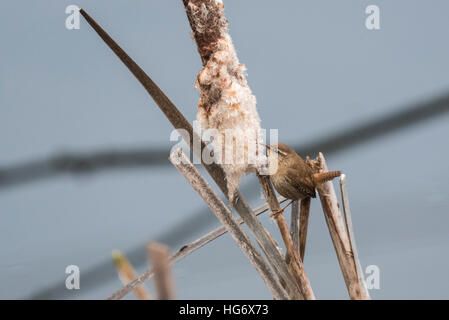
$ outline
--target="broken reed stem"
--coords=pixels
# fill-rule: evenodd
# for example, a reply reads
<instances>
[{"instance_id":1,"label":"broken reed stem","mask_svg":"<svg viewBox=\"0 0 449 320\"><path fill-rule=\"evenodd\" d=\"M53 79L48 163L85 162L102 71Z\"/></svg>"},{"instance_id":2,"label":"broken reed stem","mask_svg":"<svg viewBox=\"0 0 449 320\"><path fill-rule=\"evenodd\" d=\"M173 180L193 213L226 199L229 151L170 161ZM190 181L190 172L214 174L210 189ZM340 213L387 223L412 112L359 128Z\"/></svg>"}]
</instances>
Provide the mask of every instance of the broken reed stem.
<instances>
[{"instance_id":1,"label":"broken reed stem","mask_svg":"<svg viewBox=\"0 0 449 320\"><path fill-rule=\"evenodd\" d=\"M299 245L300 259L304 264L304 260L306 245L308 229L308 223L310 211L311 198L309 197L302 199L300 205L300 206L299 231Z\"/></svg>"},{"instance_id":2,"label":"broken reed stem","mask_svg":"<svg viewBox=\"0 0 449 320\"><path fill-rule=\"evenodd\" d=\"M191 149L202 160L202 150L207 147L204 142L200 140L197 134L193 132L193 128L183 115L155 83L151 79L89 15L81 8L80 13L108 46L127 67L136 78L142 85L154 100L161 110L176 129L183 129L188 133L186 135L180 132L183 138L189 145ZM299 288L295 287L294 280L288 270L288 267L281 254L278 245L255 216L251 208L242 194L237 190L233 198L232 206L242 218L248 227L254 234L257 242L264 252L273 268L280 279L287 286L287 290L292 298L299 298L301 295ZM208 164L203 162L203 165L227 198L228 192L225 173L220 165L215 163ZM199 149L195 146L201 146Z\"/></svg>"},{"instance_id":3,"label":"broken reed stem","mask_svg":"<svg viewBox=\"0 0 449 320\"><path fill-rule=\"evenodd\" d=\"M293 241L290 235L286 221L283 214L280 210L280 206L275 195L274 189L271 184L269 176L257 174L264 194L273 216L277 223L286 247L287 252L286 257L287 264L290 266L290 271L295 278L300 288L303 298L307 300L314 300L315 298L314 294L309 281L306 275L301 261L300 261L294 246Z\"/></svg>"},{"instance_id":4,"label":"broken reed stem","mask_svg":"<svg viewBox=\"0 0 449 320\"><path fill-rule=\"evenodd\" d=\"M349 198L347 190L347 182L346 175L342 174L340 177L340 185L341 197L343 205L343 210L344 214L350 242L353 255L353 259L356 266L356 270L358 278L358 280L361 285L363 290L366 297L369 297L369 293L367 289L361 265L358 254L352 221L352 218L349 203Z\"/></svg>"},{"instance_id":5,"label":"broken reed stem","mask_svg":"<svg viewBox=\"0 0 449 320\"><path fill-rule=\"evenodd\" d=\"M153 243L149 243L147 247L149 260L153 266L155 277L155 284L158 300L174 300L175 298L174 282L171 270L169 259L169 248L166 246L159 243L151 242Z\"/></svg>"},{"instance_id":6,"label":"broken reed stem","mask_svg":"<svg viewBox=\"0 0 449 320\"><path fill-rule=\"evenodd\" d=\"M270 268L265 262L262 256L249 238L240 226L235 220L232 213L210 186L193 164L184 153L179 149L171 153L170 160L172 163L198 193L207 204L217 217L231 235L241 250L245 254L266 284L275 298L276 299L288 299L287 294L275 278Z\"/></svg>"},{"instance_id":7,"label":"broken reed stem","mask_svg":"<svg viewBox=\"0 0 449 320\"><path fill-rule=\"evenodd\" d=\"M294 246L299 256L300 251L299 250L299 234L300 220L299 222L300 214L300 200L296 200L292 202L291 207L291 212L290 231Z\"/></svg>"},{"instance_id":8,"label":"broken reed stem","mask_svg":"<svg viewBox=\"0 0 449 320\"><path fill-rule=\"evenodd\" d=\"M342 272L350 298L356 300L370 298L365 293L362 285L359 281L357 274L356 266L354 262L351 246L343 217L339 208L337 197L331 180L322 184L317 187L326 221ZM323 154L321 152L314 164L320 172L327 172L327 166Z\"/></svg>"},{"instance_id":9,"label":"broken reed stem","mask_svg":"<svg viewBox=\"0 0 449 320\"><path fill-rule=\"evenodd\" d=\"M125 286L134 280L136 276L136 271L130 263L124 254L119 251L112 251L112 258L115 265L120 279ZM144 285L142 284L135 287L133 291L137 298L143 300L152 300Z\"/></svg>"},{"instance_id":10,"label":"broken reed stem","mask_svg":"<svg viewBox=\"0 0 449 320\"><path fill-rule=\"evenodd\" d=\"M204 235L192 242L184 245L176 252L170 257L170 263L175 263L189 255L202 247L207 244L227 233L225 226L221 226ZM115 292L106 299L109 300L117 300L122 298L128 294L141 284L152 277L154 274L153 270L154 269L150 268L133 280ZM268 204L266 203L253 210L256 216L257 216L269 210ZM284 203L287 199L281 196L277 198L280 203ZM240 218L236 221L240 225L244 224L244 221Z\"/></svg>"}]
</instances>

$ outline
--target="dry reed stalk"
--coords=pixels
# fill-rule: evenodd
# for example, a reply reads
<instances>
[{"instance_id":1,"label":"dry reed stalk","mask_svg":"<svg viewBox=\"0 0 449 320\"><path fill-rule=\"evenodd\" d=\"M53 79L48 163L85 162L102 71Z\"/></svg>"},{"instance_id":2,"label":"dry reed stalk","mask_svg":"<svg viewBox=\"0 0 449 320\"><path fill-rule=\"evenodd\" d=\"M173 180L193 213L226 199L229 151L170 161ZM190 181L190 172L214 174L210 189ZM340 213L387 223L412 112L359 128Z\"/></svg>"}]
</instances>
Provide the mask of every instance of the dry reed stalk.
<instances>
[{"instance_id":1,"label":"dry reed stalk","mask_svg":"<svg viewBox=\"0 0 449 320\"><path fill-rule=\"evenodd\" d=\"M265 262L262 256L249 238L240 226L235 220L232 213L219 197L184 153L179 149L171 153L170 160L172 163L198 193L214 213L236 242L238 246L247 257L253 266L257 271L268 287L275 298L276 299L288 299L287 294L275 278L270 268Z\"/></svg>"},{"instance_id":2,"label":"dry reed stalk","mask_svg":"<svg viewBox=\"0 0 449 320\"><path fill-rule=\"evenodd\" d=\"M301 200L297 200L292 202L291 213L291 222L290 231L293 242L296 250L302 262L304 263L304 259L306 243L308 227L308 220L309 216L311 199L308 197Z\"/></svg>"},{"instance_id":3,"label":"dry reed stalk","mask_svg":"<svg viewBox=\"0 0 449 320\"><path fill-rule=\"evenodd\" d=\"M169 248L166 246L159 243L151 242L153 243L149 243L147 247L149 260L153 266L155 277L155 284L158 300L174 300L175 298L174 282L170 266L169 257Z\"/></svg>"},{"instance_id":4,"label":"dry reed stalk","mask_svg":"<svg viewBox=\"0 0 449 320\"><path fill-rule=\"evenodd\" d=\"M201 155L204 148L207 148L204 142L200 140L190 124L183 115L162 91L151 79L90 16L81 8L80 13L108 46L126 66L147 91L154 100L161 110L176 129L183 129L187 132L187 136L182 134L184 140L188 143L191 149L202 159ZM288 269L277 244L255 216L252 210L243 195L236 189L232 202L232 206L242 218L248 227L254 234L257 242L264 252L266 256L279 278L281 282L285 284L291 297L297 299L301 297L301 293ZM207 164L203 162L203 165L225 195L229 196L225 173L220 165L215 163ZM202 150L196 150L193 145L200 145Z\"/></svg>"},{"instance_id":5,"label":"dry reed stalk","mask_svg":"<svg viewBox=\"0 0 449 320\"><path fill-rule=\"evenodd\" d=\"M290 233L294 244L294 246L298 254L300 253L299 248L299 237L300 231L299 233L300 223L300 202L301 201L297 200L292 202L291 207Z\"/></svg>"},{"instance_id":6,"label":"dry reed stalk","mask_svg":"<svg viewBox=\"0 0 449 320\"><path fill-rule=\"evenodd\" d=\"M184 245L170 257L170 261L172 264L182 259L209 243L223 235L227 233L225 226L220 226L190 243ZM154 275L154 272L152 268L150 268L127 284L115 292L106 299L109 300L117 300L122 298L128 294L132 291L138 286L143 283ZM254 214L257 216L269 210L268 204L266 203L254 209ZM277 198L280 203L284 203L287 199L281 196ZM236 222L240 225L245 223L240 217Z\"/></svg>"},{"instance_id":7,"label":"dry reed stalk","mask_svg":"<svg viewBox=\"0 0 449 320\"><path fill-rule=\"evenodd\" d=\"M301 200L300 207L299 228L299 252L301 261L304 263L304 260L306 244L308 228L308 223L310 211L311 197L304 198L306 199Z\"/></svg>"},{"instance_id":8,"label":"dry reed stalk","mask_svg":"<svg viewBox=\"0 0 449 320\"><path fill-rule=\"evenodd\" d=\"M113 261L117 269L119 277L122 282L125 286L134 280L136 276L136 271L130 263L124 254L119 251L112 251L112 257ZM143 300L152 300L144 285L142 284L135 287L133 291L137 298Z\"/></svg>"},{"instance_id":9,"label":"dry reed stalk","mask_svg":"<svg viewBox=\"0 0 449 320\"><path fill-rule=\"evenodd\" d=\"M359 283L361 284L363 290L366 297L369 297L369 293L366 285L362 269L358 254L357 246L356 245L351 213L349 203L349 198L347 190L347 182L346 175L342 174L340 177L340 185L341 197L343 205L343 210L350 242L357 273Z\"/></svg>"},{"instance_id":10,"label":"dry reed stalk","mask_svg":"<svg viewBox=\"0 0 449 320\"><path fill-rule=\"evenodd\" d=\"M350 242L343 217L339 208L337 197L331 180L318 186L317 188L325 217L331 237L348 291L350 298L355 300L366 299L370 299L369 295L366 294L362 284L359 280L357 273L357 268L354 260ZM327 172L327 166L323 154L320 152L318 157L313 163L314 167L321 172Z\"/></svg>"},{"instance_id":11,"label":"dry reed stalk","mask_svg":"<svg viewBox=\"0 0 449 320\"><path fill-rule=\"evenodd\" d=\"M313 300L315 297L309 281L305 273L302 263L299 258L294 246L293 241L290 235L287 224L282 211L280 211L280 206L270 181L269 176L258 174L259 181L262 187L264 195L270 208L273 217L277 223L286 247L287 254L286 255L286 260L292 274L295 278L300 288L303 298L307 300Z\"/></svg>"}]
</instances>

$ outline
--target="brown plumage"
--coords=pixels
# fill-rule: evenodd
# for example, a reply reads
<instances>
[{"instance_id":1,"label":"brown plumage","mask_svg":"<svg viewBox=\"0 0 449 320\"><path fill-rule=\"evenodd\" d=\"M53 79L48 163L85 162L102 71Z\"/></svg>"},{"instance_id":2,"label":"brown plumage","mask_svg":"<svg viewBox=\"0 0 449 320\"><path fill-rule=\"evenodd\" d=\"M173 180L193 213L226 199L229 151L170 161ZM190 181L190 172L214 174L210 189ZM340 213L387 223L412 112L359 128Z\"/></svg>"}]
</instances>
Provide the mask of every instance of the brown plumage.
<instances>
[{"instance_id":1,"label":"brown plumage","mask_svg":"<svg viewBox=\"0 0 449 320\"><path fill-rule=\"evenodd\" d=\"M315 190L318 184L331 180L340 175L340 171L336 171L321 173L317 173L291 148L284 144L280 143L267 146L270 171L276 171L269 177L278 193L286 198L293 200L301 200L307 197L316 198L316 192ZM277 171L274 170L277 164Z\"/></svg>"}]
</instances>

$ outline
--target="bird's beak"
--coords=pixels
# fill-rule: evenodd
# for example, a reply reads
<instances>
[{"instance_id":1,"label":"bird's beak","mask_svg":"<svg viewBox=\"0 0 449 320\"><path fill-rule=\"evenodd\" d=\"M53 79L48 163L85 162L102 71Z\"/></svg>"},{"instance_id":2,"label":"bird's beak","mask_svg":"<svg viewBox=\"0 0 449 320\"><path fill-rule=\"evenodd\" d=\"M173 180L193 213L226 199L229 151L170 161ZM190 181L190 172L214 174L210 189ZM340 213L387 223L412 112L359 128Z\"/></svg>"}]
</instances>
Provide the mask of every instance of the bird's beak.
<instances>
[{"instance_id":1,"label":"bird's beak","mask_svg":"<svg viewBox=\"0 0 449 320\"><path fill-rule=\"evenodd\" d=\"M265 144L261 143L260 144L264 146L269 150L272 150L269 148L271 147Z\"/></svg>"}]
</instances>

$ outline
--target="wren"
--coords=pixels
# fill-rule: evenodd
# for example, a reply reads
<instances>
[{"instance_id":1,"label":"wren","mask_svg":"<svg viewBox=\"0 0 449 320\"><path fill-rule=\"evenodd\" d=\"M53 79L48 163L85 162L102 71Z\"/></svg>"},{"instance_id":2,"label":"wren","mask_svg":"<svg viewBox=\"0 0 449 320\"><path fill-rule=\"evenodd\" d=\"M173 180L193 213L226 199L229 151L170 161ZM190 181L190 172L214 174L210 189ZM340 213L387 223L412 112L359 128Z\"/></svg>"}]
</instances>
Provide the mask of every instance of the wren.
<instances>
[{"instance_id":1,"label":"wren","mask_svg":"<svg viewBox=\"0 0 449 320\"><path fill-rule=\"evenodd\" d=\"M333 171L321 173L316 172L290 147L282 143L266 146L268 155L268 165L271 172L276 166L277 160L277 171L269 176L275 188L279 194L288 199L292 200L290 203L296 200L301 200L308 197L316 198L316 188L319 184L333 179L341 175L340 171Z\"/></svg>"}]
</instances>

